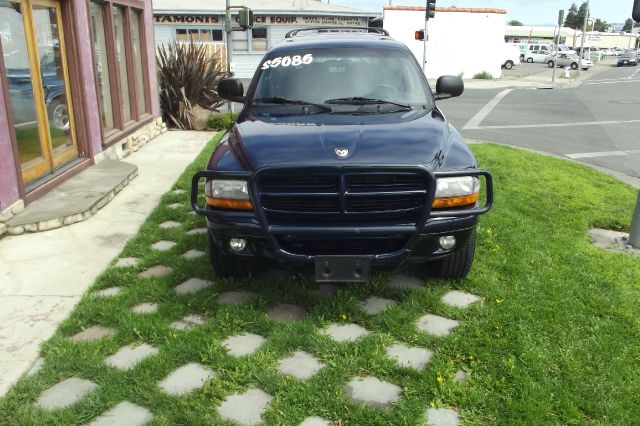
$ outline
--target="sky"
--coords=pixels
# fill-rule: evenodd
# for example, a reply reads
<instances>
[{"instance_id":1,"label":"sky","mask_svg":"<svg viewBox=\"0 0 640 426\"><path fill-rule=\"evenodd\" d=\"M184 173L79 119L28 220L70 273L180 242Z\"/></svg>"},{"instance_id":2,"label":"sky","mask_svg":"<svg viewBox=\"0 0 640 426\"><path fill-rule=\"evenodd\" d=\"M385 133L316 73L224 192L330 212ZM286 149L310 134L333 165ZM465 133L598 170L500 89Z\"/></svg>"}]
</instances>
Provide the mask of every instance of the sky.
<instances>
[{"instance_id":1,"label":"sky","mask_svg":"<svg viewBox=\"0 0 640 426\"><path fill-rule=\"evenodd\" d=\"M480 7L504 9L508 11L507 20L515 19L529 25L553 24L557 22L558 10L563 9L568 10L573 0L437 0L437 6L444 7L452 6L461 7ZM601 19L611 23L622 23L631 16L633 0L590 0L591 17ZM331 3L362 9L382 12L382 7L389 4L389 0L330 0ZM425 5L425 1L407 0L392 0L393 5L413 6ZM580 5L581 1L577 0L575 4Z\"/></svg>"}]
</instances>

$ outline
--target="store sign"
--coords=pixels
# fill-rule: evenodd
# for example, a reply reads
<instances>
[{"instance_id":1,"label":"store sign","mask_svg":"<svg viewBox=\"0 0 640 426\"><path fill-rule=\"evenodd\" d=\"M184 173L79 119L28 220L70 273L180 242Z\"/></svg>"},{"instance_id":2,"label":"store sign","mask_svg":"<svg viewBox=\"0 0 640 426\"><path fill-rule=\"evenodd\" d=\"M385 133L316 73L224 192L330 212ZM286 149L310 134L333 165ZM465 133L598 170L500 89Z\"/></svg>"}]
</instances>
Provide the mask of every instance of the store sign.
<instances>
[{"instance_id":1,"label":"store sign","mask_svg":"<svg viewBox=\"0 0 640 426\"><path fill-rule=\"evenodd\" d=\"M275 16L255 15L254 20L255 24L266 25L302 25L325 26L366 26L366 18L346 17L312 16ZM154 21L158 24L222 24L223 20L223 16L202 15L154 15ZM235 17L236 23L239 18Z\"/></svg>"}]
</instances>

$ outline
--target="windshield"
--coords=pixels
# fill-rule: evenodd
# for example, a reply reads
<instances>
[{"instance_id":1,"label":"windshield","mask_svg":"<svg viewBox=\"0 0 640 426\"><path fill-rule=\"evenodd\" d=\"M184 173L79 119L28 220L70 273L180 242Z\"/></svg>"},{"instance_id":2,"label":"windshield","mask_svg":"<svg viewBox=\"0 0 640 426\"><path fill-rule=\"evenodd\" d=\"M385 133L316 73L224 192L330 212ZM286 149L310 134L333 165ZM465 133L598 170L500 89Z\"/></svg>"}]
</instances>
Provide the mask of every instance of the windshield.
<instances>
[{"instance_id":1,"label":"windshield","mask_svg":"<svg viewBox=\"0 0 640 426\"><path fill-rule=\"evenodd\" d=\"M282 104L282 99L319 105L336 104L356 104L364 102L378 101L391 104L425 108L433 106L433 99L420 68L410 52L402 50L392 49L333 48L293 51L268 56L259 68L261 72L254 97L253 102L257 104L276 99Z\"/></svg>"}]
</instances>

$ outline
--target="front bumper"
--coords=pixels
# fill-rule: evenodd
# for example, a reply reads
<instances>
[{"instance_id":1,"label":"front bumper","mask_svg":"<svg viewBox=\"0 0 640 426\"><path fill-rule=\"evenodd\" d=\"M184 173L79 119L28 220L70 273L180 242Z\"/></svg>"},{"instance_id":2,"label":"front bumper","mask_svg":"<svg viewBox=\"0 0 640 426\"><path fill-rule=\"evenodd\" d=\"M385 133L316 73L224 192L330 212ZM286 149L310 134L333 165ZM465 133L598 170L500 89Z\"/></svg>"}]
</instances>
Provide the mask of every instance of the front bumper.
<instances>
[{"instance_id":1,"label":"front bumper","mask_svg":"<svg viewBox=\"0 0 640 426\"><path fill-rule=\"evenodd\" d=\"M489 211L493 202L493 185L490 173L480 170L434 173L424 168L423 172L429 182L425 196L425 209L417 223L388 226L333 226L329 224L306 226L273 225L269 223L261 205L256 181L260 171L253 174L238 172L231 173L207 171L195 173L192 183L192 206L195 212L207 218L209 231L215 244L225 253L248 259L265 259L278 262L289 267L312 266L317 256L343 255L367 256L370 260L372 268L377 270L392 269L407 261L422 261L446 257L465 245L477 223L479 215ZM431 211L430 207L435 195L435 182L438 177L471 176L485 176L486 186L486 205L471 209L443 211ZM218 210L209 207L201 208L198 204L198 182L203 179L209 180L214 178L244 179L248 181L252 200L255 207L255 212L239 212ZM438 241L440 236L453 235L456 239L456 246L448 251L441 248ZM230 250L228 241L232 238L242 238L247 242L244 250L238 253ZM303 241L314 243L312 251L299 249ZM355 253L340 252L348 247L366 251ZM368 253L364 246L373 247Z\"/></svg>"}]
</instances>

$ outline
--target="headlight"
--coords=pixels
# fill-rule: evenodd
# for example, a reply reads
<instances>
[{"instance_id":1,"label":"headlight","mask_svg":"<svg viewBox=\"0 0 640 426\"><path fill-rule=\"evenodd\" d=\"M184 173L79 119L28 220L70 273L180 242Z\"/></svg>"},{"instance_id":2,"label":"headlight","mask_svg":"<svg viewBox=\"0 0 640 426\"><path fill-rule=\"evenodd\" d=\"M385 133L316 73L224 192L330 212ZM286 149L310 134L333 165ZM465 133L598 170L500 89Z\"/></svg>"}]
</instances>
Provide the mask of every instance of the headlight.
<instances>
[{"instance_id":1,"label":"headlight","mask_svg":"<svg viewBox=\"0 0 640 426\"><path fill-rule=\"evenodd\" d=\"M469 207L475 205L480 197L480 179L470 176L457 177L438 178L436 182L436 191L435 198L432 205L433 208Z\"/></svg>"},{"instance_id":2,"label":"headlight","mask_svg":"<svg viewBox=\"0 0 640 426\"><path fill-rule=\"evenodd\" d=\"M208 182L205 187L205 193L207 198L207 202L210 206L218 208L234 210L253 210L253 206L249 196L248 187L247 182L242 180L227 180L215 179Z\"/></svg>"}]
</instances>

